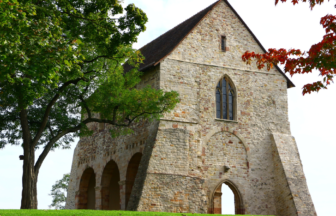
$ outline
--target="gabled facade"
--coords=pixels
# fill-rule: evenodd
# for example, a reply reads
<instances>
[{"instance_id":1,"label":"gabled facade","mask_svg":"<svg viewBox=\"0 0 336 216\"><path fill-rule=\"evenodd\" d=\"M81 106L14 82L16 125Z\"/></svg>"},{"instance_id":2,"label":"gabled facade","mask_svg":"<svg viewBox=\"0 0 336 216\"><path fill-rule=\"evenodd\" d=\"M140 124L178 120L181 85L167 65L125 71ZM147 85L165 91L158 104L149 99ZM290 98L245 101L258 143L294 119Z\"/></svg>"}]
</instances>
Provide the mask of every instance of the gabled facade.
<instances>
[{"instance_id":1,"label":"gabled facade","mask_svg":"<svg viewBox=\"0 0 336 216\"><path fill-rule=\"evenodd\" d=\"M151 85L156 88L169 91L174 90L179 92L181 100L173 112L166 114L159 122L143 123L134 126L135 134L112 139L109 134L109 127L101 124L90 124L95 131L92 137L82 138L75 149L66 208L113 209L150 211L208 213L221 214L221 187L224 182L234 193L236 214L289 215L316 215L313 203L308 190L295 140L291 135L288 119L287 88L295 86L278 67L268 70L259 70L253 65L246 65L241 59L242 54L247 50L261 53L265 50L243 21L226 0L220 0L140 49L146 59L141 68L145 73L139 86ZM125 70L130 70L126 65Z\"/></svg>"}]
</instances>

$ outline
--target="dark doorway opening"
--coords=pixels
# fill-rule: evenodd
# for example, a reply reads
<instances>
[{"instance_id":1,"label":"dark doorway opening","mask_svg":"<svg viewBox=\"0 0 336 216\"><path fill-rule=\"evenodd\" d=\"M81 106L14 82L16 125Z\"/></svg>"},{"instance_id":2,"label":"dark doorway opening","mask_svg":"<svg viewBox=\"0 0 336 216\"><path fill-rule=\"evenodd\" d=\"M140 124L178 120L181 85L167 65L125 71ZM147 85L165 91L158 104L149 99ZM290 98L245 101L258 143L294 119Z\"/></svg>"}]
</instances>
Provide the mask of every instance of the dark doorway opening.
<instances>
[{"instance_id":1,"label":"dark doorway opening","mask_svg":"<svg viewBox=\"0 0 336 216\"><path fill-rule=\"evenodd\" d=\"M119 170L117 164L112 160L105 166L102 177L102 184L101 182L102 190L102 209L105 210L120 210L120 188L119 184L120 178Z\"/></svg>"},{"instance_id":2,"label":"dark doorway opening","mask_svg":"<svg viewBox=\"0 0 336 216\"><path fill-rule=\"evenodd\" d=\"M126 192L125 196L126 200L126 210L128 205L132 190L135 180L137 174L141 159L142 155L141 153L136 153L131 159L128 166L127 170L126 179Z\"/></svg>"},{"instance_id":3,"label":"dark doorway opening","mask_svg":"<svg viewBox=\"0 0 336 216\"><path fill-rule=\"evenodd\" d=\"M96 199L95 192L96 183L95 178L95 174L92 168L89 168L84 171L80 181L79 192L76 203L77 209L95 209L95 203Z\"/></svg>"}]
</instances>

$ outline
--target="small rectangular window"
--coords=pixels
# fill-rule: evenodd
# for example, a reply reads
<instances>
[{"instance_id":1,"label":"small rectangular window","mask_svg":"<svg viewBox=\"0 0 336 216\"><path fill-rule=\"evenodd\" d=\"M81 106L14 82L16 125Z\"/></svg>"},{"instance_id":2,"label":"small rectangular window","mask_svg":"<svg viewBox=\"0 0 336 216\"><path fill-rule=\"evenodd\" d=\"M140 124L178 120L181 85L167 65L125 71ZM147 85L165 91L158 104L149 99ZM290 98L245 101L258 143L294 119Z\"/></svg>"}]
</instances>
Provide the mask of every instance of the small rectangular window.
<instances>
[{"instance_id":1,"label":"small rectangular window","mask_svg":"<svg viewBox=\"0 0 336 216\"><path fill-rule=\"evenodd\" d=\"M221 36L221 49L222 51L226 51L226 37L225 36Z\"/></svg>"}]
</instances>

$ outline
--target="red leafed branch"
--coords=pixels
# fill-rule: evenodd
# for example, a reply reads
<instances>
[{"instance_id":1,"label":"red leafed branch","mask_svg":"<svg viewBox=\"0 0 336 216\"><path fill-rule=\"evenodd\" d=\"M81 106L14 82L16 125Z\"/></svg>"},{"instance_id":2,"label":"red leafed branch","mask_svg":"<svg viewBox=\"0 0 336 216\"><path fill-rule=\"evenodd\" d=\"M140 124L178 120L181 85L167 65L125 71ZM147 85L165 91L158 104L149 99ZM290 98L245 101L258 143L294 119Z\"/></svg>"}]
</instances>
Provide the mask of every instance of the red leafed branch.
<instances>
[{"instance_id":1,"label":"red leafed branch","mask_svg":"<svg viewBox=\"0 0 336 216\"><path fill-rule=\"evenodd\" d=\"M325 1L323 0L301 0L301 2L309 2L310 4L311 9L313 9L313 7L317 4L321 4ZM292 5L298 4L300 0L292 0L290 1L294 4ZM287 0L275 0L275 5L277 5L279 1L283 2L287 2Z\"/></svg>"},{"instance_id":2,"label":"red leafed branch","mask_svg":"<svg viewBox=\"0 0 336 216\"><path fill-rule=\"evenodd\" d=\"M313 69L317 69L322 77L324 81L318 81L310 84L306 84L303 88L303 95L316 91L317 93L321 88L326 89L328 85L332 82L336 72L336 31L336 16L332 15L327 15L321 18L321 24L325 29L326 33L323 37L322 41L316 44L312 45L308 52L303 52L298 49L292 49L288 50L284 49L269 49L267 53L263 54L257 54L253 52L245 52L242 58L249 65L254 58L259 69L260 69L266 66L269 71L275 64L282 64L285 68L285 72L289 72L292 77L295 74L300 74L311 73ZM310 1L309 2L321 3L323 0ZM292 0L293 4L297 4L297 0ZM279 0L275 0L277 4Z\"/></svg>"}]
</instances>

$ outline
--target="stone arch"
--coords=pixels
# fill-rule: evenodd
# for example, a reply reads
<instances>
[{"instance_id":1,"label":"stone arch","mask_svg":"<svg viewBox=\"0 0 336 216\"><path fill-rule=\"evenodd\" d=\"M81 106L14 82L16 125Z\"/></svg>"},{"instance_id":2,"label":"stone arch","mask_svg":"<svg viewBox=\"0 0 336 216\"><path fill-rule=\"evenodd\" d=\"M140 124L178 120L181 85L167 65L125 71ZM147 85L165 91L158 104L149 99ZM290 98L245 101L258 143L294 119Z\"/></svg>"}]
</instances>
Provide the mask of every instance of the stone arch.
<instances>
[{"instance_id":1,"label":"stone arch","mask_svg":"<svg viewBox=\"0 0 336 216\"><path fill-rule=\"evenodd\" d=\"M228 130L226 131L221 128L217 127L215 127L203 138L202 142L204 148L204 144L207 144L211 138L212 137L219 133L221 133L226 132L231 134L239 139L244 147L247 156L246 161L247 159L247 165L249 169L249 164L251 156L250 155L250 150L246 143L246 142L243 137L240 136L236 131L232 130Z\"/></svg>"},{"instance_id":2,"label":"stone arch","mask_svg":"<svg viewBox=\"0 0 336 216\"><path fill-rule=\"evenodd\" d=\"M215 187L210 196L210 208L208 212L212 214L221 214L221 196L222 196L221 192L221 188L223 183L227 185L230 188L234 195L235 214L245 214L245 207L243 198L236 184L234 184L231 180L227 179L220 181Z\"/></svg>"},{"instance_id":3,"label":"stone arch","mask_svg":"<svg viewBox=\"0 0 336 216\"><path fill-rule=\"evenodd\" d=\"M231 169L229 173L234 172L241 173L239 174L245 173L244 170L248 171L249 165L247 151L246 147L241 139L233 133L226 131L221 131L216 133L209 137L205 143L204 150L205 156L205 164L209 164L217 166L228 166L235 169L233 170ZM242 172L238 172L237 169L242 169Z\"/></svg>"},{"instance_id":4,"label":"stone arch","mask_svg":"<svg viewBox=\"0 0 336 216\"><path fill-rule=\"evenodd\" d=\"M135 153L130 160L127 168L126 177L126 181L125 206L126 208L124 209L127 209L128 203L129 202L132 190L135 180L138 170L142 156L142 153Z\"/></svg>"},{"instance_id":5,"label":"stone arch","mask_svg":"<svg viewBox=\"0 0 336 216\"><path fill-rule=\"evenodd\" d=\"M234 94L233 107L233 121L236 121L238 118L238 89L236 85L230 77L229 75L225 74L215 81L213 88L214 90L213 92L215 93L214 96L214 100L216 105L216 90L218 84L221 80L226 79L229 83L233 90L235 95ZM214 114L214 118L217 118L216 113L216 109L215 107Z\"/></svg>"},{"instance_id":6,"label":"stone arch","mask_svg":"<svg viewBox=\"0 0 336 216\"><path fill-rule=\"evenodd\" d=\"M101 181L101 194L102 206L102 210L120 210L120 188L119 183L120 179L120 175L117 163L115 161L111 160L106 165L103 171Z\"/></svg>"},{"instance_id":7,"label":"stone arch","mask_svg":"<svg viewBox=\"0 0 336 216\"><path fill-rule=\"evenodd\" d=\"M237 87L233 81L230 77L229 75L225 74L223 75L216 80L216 84L215 82L214 85L213 89L215 90L217 84L220 80L224 78L228 78L230 81L230 82L233 86L233 87L237 92Z\"/></svg>"},{"instance_id":8,"label":"stone arch","mask_svg":"<svg viewBox=\"0 0 336 216\"><path fill-rule=\"evenodd\" d=\"M76 209L95 209L96 199L95 191L96 183L96 176L94 170L90 167L86 169L85 169L80 180L79 187L76 198Z\"/></svg>"}]
</instances>

